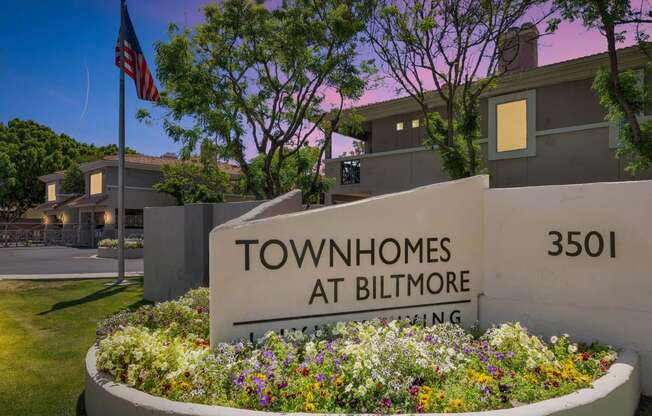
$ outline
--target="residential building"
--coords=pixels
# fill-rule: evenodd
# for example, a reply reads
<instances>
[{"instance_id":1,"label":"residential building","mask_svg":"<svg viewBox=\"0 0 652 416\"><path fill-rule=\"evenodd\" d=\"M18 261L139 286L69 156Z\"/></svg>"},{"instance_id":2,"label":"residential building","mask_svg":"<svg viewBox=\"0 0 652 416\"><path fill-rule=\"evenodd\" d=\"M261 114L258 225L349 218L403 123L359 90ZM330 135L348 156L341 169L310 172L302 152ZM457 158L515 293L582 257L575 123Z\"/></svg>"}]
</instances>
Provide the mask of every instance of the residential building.
<instances>
[{"instance_id":1,"label":"residential building","mask_svg":"<svg viewBox=\"0 0 652 416\"><path fill-rule=\"evenodd\" d=\"M618 142L618 126L605 121L606 111L591 86L598 68L608 65L608 55L603 53L539 67L536 37L526 38L519 47L519 59L512 60L507 74L499 80L497 87L484 94L480 102L482 138L479 142L492 187L507 187L648 179L652 178L652 170L632 176L624 170L628 161L615 158ZM364 142L364 154L332 158L325 160L325 175L335 179L335 184L326 196L326 203L344 202L448 180L438 153L421 145L425 135L423 116L413 98L404 97L358 107L356 112L364 117L364 132L354 138ZM636 46L619 50L620 68L639 70L641 81L649 85L652 77L642 71L648 59ZM444 115L444 104L435 90L427 94L428 107ZM652 109L648 109L640 118L650 117Z\"/></svg>"},{"instance_id":2,"label":"residential building","mask_svg":"<svg viewBox=\"0 0 652 416\"><path fill-rule=\"evenodd\" d=\"M117 154L79 165L85 177L85 189L83 195L69 195L61 192L61 183L66 173L61 171L39 177L45 184L46 202L36 208L44 214L45 223L58 227L61 231L63 243L73 241L80 245L95 246L101 238L117 238L118 198L118 165ZM172 154L166 154L160 157L129 154L125 156L125 236L141 236L143 232L143 208L150 207L176 205L176 201L172 196L154 190L153 185L162 180L161 166L182 163ZM237 181L240 174L239 168L229 164L221 164L221 168L229 174L232 181ZM231 200L238 197L231 195Z\"/></svg>"}]
</instances>

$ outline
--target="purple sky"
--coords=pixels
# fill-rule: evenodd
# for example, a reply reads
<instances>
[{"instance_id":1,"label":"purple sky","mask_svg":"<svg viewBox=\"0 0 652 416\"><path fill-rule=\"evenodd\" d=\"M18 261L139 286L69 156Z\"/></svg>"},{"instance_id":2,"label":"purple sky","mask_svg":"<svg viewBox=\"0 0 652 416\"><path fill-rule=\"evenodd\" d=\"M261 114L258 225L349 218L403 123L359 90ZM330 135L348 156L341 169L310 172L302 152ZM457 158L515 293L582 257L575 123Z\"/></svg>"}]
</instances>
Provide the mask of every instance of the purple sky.
<instances>
[{"instance_id":1,"label":"purple sky","mask_svg":"<svg viewBox=\"0 0 652 416\"><path fill-rule=\"evenodd\" d=\"M13 118L32 119L78 139L100 145L117 142L118 71L113 65L115 41L119 24L118 0L81 0L39 1L4 0L0 27L0 34L4 40L0 46L0 81L4 87L0 104L0 122L6 122ZM150 67L154 65L153 42L167 39L166 28L170 22L191 26L201 21L202 15L199 10L206 1L194 0L133 0L128 3L131 17ZM540 39L539 52L539 64L544 65L604 51L607 45L598 31L587 31L579 24L562 23L557 33ZM139 107L151 108L150 104L136 100L132 82L128 78L126 124L127 144L142 153L156 155L169 151L177 151L178 147L165 134L159 123L150 126L135 121L134 114ZM389 82L385 87L366 94L358 105L396 97L395 92ZM338 138L334 144L333 154L337 155L349 148L349 139ZM154 109L153 114L160 119L161 112Z\"/></svg>"}]
</instances>

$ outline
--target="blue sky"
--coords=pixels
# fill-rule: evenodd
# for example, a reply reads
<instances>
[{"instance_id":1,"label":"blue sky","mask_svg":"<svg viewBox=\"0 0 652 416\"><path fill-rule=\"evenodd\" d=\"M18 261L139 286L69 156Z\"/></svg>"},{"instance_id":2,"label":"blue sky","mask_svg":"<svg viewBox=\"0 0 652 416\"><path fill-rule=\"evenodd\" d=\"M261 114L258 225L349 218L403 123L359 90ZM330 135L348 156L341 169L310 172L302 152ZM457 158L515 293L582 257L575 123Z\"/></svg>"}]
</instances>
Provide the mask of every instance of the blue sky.
<instances>
[{"instance_id":1,"label":"blue sky","mask_svg":"<svg viewBox=\"0 0 652 416\"><path fill-rule=\"evenodd\" d=\"M119 72L114 65L114 49L119 27L119 0L4 0L0 20L0 80L2 87L0 102L0 123L15 118L30 119L49 126L59 133L65 133L79 140L100 145L117 142ZM131 17L149 65L154 67L154 42L167 40L167 27L169 23L192 26L201 21L200 7L206 0L130 0L128 4ZM556 34L540 39L539 64L544 65L607 50L605 41L598 31L588 31L579 24L564 22ZM170 151L176 152L180 148L168 138L158 123L150 126L138 122L134 116L138 108L154 108L151 104L137 99L132 80L126 78L126 129L127 145L144 154L157 155ZM359 103L367 103L394 97L393 88L389 85L382 89L368 92ZM334 142L334 155L349 147L349 139L340 138ZM162 112L153 110L154 119L160 119Z\"/></svg>"},{"instance_id":2,"label":"blue sky","mask_svg":"<svg viewBox=\"0 0 652 416\"><path fill-rule=\"evenodd\" d=\"M119 1L113 0L5 1L0 19L0 31L3 41L0 45L0 82L3 87L0 102L0 121L5 122L13 118L31 119L80 140L101 145L117 142L118 98L118 85L119 73L114 64L114 49L119 27ZM198 10L202 1L140 0L129 2L129 10L148 63L154 64L153 42L166 39L167 25L173 21L182 25L196 23L200 15ZM133 82L126 78L126 128L127 144L143 153L157 155L167 151L175 151L179 148L165 134L160 126L147 126L134 119L137 108L152 108L150 104L136 98Z\"/></svg>"}]
</instances>

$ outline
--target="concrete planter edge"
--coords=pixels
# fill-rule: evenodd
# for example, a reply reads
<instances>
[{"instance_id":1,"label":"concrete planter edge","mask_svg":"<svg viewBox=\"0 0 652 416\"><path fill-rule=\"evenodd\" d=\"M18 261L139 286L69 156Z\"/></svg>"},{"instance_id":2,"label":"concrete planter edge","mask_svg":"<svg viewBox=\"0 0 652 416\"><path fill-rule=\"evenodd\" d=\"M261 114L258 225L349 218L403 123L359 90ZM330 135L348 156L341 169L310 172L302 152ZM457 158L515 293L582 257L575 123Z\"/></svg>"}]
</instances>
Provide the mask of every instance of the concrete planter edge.
<instances>
[{"instance_id":1,"label":"concrete planter edge","mask_svg":"<svg viewBox=\"0 0 652 416\"><path fill-rule=\"evenodd\" d=\"M118 248L102 247L97 247L97 256L104 258L118 258ZM125 249L125 259L143 258L143 248L131 248L129 249Z\"/></svg>"},{"instance_id":2,"label":"concrete planter edge","mask_svg":"<svg viewBox=\"0 0 652 416\"><path fill-rule=\"evenodd\" d=\"M634 414L638 405L640 394L639 356L636 352L629 350L620 351L618 360L612 365L607 374L595 381L593 388L582 389L571 394L516 408L491 411L455 414L462 416L546 416L550 415L567 416L611 416L615 415L630 416ZM114 381L110 375L98 371L96 365L96 346L92 346L88 351L86 357L86 382L85 399L86 411L89 416L107 416L111 415L134 416L255 416L279 416L288 414L178 402L151 395Z\"/></svg>"}]
</instances>

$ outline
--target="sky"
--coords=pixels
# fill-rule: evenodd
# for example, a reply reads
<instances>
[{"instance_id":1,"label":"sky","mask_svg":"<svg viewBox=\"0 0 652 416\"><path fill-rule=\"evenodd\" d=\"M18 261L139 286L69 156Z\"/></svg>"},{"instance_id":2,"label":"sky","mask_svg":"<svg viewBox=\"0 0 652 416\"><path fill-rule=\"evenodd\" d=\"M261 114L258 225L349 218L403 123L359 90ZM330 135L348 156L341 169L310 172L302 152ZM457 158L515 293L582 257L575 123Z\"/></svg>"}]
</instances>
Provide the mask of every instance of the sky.
<instances>
[{"instance_id":1,"label":"sky","mask_svg":"<svg viewBox=\"0 0 652 416\"><path fill-rule=\"evenodd\" d=\"M99 145L117 143L118 123L118 89L119 71L114 65L114 49L119 27L119 0L3 0L3 10L0 16L0 35L3 40L0 44L0 122L5 123L14 118L29 119L48 126L58 133L64 133L78 140ZM197 0L132 0L128 2L129 13L150 68L154 66L154 42L167 40L167 28L170 23L191 27L202 21L201 7L207 1ZM166 152L176 152L180 149L165 133L159 122L162 112L148 103L137 99L132 80L126 77L126 144L143 154L160 155ZM599 32L586 30L581 24L563 22L556 33L539 39L539 66L606 51L606 42ZM394 89L389 82L384 87L369 92L356 104L364 104L397 97ZM151 109L155 121L151 126L134 119L138 108ZM333 154L337 155L349 148L349 140L340 136L334 142Z\"/></svg>"}]
</instances>

